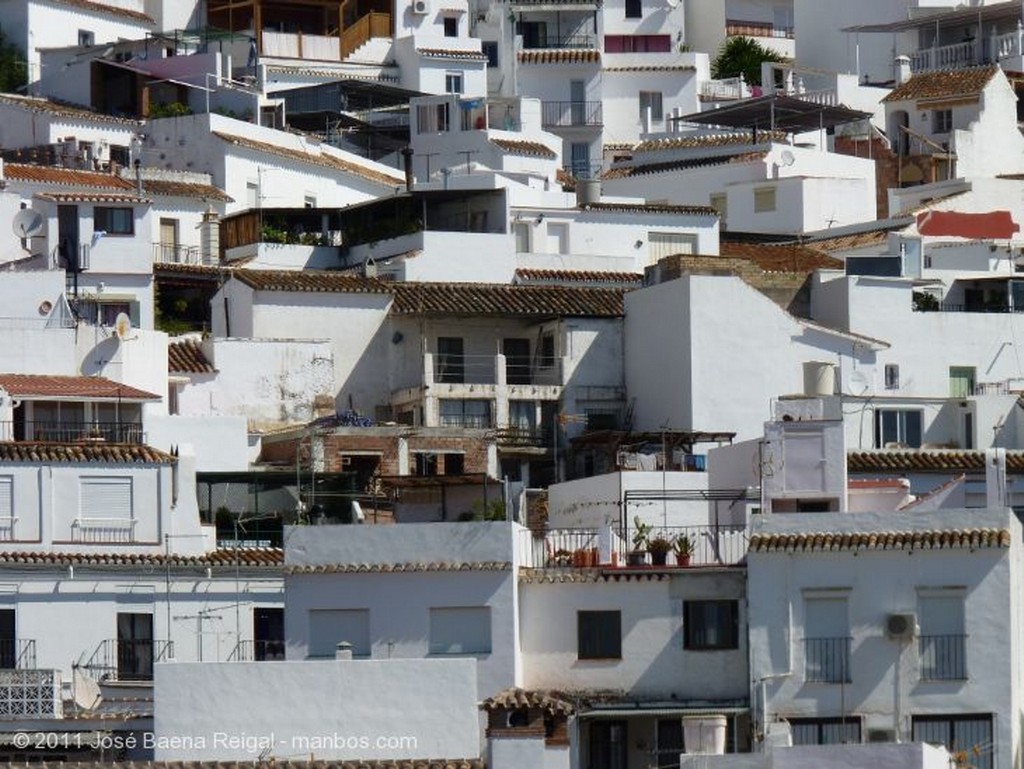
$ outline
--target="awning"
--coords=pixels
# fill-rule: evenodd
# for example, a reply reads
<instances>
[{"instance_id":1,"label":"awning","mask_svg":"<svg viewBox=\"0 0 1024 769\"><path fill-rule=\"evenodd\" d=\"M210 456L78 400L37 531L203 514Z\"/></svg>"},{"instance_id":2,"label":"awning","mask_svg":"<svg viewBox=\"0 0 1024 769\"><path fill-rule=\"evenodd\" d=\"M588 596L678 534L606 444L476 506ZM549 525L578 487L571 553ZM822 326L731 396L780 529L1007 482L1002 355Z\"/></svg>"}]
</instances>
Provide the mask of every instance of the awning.
<instances>
[{"instance_id":1,"label":"awning","mask_svg":"<svg viewBox=\"0 0 1024 769\"><path fill-rule=\"evenodd\" d=\"M741 715L749 712L751 708L734 706L726 707L688 707L684 705L677 706L639 707L617 707L599 708L580 713L579 718L606 718L695 716L734 715Z\"/></svg>"},{"instance_id":2,"label":"awning","mask_svg":"<svg viewBox=\"0 0 1024 769\"><path fill-rule=\"evenodd\" d=\"M872 114L839 105L823 104L793 96L774 94L766 96L743 100L718 108L671 119L683 123L718 126L752 130L784 130L790 132L803 132L829 128L870 118Z\"/></svg>"},{"instance_id":3,"label":"awning","mask_svg":"<svg viewBox=\"0 0 1024 769\"><path fill-rule=\"evenodd\" d=\"M1021 17L1022 8L1021 3L1016 0L991 5L979 6L968 9L954 9L886 23L856 25L843 28L842 32L886 33L910 31L926 26L975 24L979 21L983 24L1005 19L1017 19Z\"/></svg>"}]
</instances>

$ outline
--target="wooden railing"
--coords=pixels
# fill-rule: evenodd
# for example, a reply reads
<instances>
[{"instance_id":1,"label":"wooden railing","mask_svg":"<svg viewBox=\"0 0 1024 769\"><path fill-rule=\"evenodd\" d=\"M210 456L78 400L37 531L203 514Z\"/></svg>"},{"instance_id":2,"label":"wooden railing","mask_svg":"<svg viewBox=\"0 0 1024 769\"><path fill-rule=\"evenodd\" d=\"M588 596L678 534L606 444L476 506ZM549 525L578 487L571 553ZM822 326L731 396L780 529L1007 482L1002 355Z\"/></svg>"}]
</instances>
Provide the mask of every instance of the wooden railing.
<instances>
[{"instance_id":1,"label":"wooden railing","mask_svg":"<svg viewBox=\"0 0 1024 769\"><path fill-rule=\"evenodd\" d=\"M391 15L386 13L370 12L359 19L352 25L344 29L342 33L341 52L342 59L346 58L370 39L376 37L388 38L392 36Z\"/></svg>"}]
</instances>

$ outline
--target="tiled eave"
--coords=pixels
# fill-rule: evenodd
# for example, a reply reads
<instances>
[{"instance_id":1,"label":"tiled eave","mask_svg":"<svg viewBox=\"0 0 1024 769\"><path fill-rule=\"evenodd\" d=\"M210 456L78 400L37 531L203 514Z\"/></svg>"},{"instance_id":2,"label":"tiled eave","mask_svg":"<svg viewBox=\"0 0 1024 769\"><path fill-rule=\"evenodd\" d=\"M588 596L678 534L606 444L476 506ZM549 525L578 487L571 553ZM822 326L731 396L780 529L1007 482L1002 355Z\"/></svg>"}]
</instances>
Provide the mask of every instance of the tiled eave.
<instances>
[{"instance_id":1,"label":"tiled eave","mask_svg":"<svg viewBox=\"0 0 1024 769\"><path fill-rule=\"evenodd\" d=\"M827 532L763 534L752 534L749 543L749 553L806 553L876 551L966 550L1009 548L1012 540L1010 532L1005 529L980 528L965 529L921 531L855 532Z\"/></svg>"},{"instance_id":2,"label":"tiled eave","mask_svg":"<svg viewBox=\"0 0 1024 769\"><path fill-rule=\"evenodd\" d=\"M233 568L237 565L244 568L280 568L283 564L283 550L279 548L222 548L200 556L180 556L157 553L152 554L108 552L85 553L13 551L0 553L0 567L32 567L45 568L75 566L80 567L115 568L185 568L228 567Z\"/></svg>"},{"instance_id":3,"label":"tiled eave","mask_svg":"<svg viewBox=\"0 0 1024 769\"><path fill-rule=\"evenodd\" d=\"M513 565L509 562L493 561L491 562L425 562L421 563L333 564L301 566L286 566L285 573L291 575L328 574L365 574L443 572L484 572L511 571Z\"/></svg>"}]
</instances>

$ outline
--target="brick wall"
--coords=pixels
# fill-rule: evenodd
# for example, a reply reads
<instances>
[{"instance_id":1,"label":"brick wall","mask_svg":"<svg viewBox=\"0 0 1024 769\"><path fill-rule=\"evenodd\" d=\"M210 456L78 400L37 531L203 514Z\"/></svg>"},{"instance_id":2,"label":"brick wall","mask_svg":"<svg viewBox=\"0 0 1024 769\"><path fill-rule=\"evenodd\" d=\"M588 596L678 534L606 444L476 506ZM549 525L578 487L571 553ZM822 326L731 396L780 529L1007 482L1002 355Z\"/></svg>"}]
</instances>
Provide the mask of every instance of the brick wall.
<instances>
[{"instance_id":1,"label":"brick wall","mask_svg":"<svg viewBox=\"0 0 1024 769\"><path fill-rule=\"evenodd\" d=\"M836 136L834 149L837 153L864 158L871 158L875 161L876 179L876 208L877 218L884 219L890 216L888 205L888 189L901 187L901 181L910 177L925 184L937 181L938 163L929 155L911 155L900 158L891 151L881 137L873 136L871 140Z\"/></svg>"}]
</instances>

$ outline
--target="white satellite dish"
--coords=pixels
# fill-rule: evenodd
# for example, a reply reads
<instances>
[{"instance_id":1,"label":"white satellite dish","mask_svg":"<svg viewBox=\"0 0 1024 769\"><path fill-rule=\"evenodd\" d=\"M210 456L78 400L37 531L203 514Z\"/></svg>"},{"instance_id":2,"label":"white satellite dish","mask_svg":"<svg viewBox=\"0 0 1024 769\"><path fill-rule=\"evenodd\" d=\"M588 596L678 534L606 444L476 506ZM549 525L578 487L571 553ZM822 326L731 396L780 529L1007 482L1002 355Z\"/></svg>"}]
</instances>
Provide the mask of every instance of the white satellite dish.
<instances>
[{"instance_id":1,"label":"white satellite dish","mask_svg":"<svg viewBox=\"0 0 1024 769\"><path fill-rule=\"evenodd\" d=\"M13 220L13 230L16 237L20 239L30 238L39 235L42 231L45 221L42 215L37 211L27 208L19 211L15 216Z\"/></svg>"},{"instance_id":2,"label":"white satellite dish","mask_svg":"<svg viewBox=\"0 0 1024 769\"><path fill-rule=\"evenodd\" d=\"M115 332L118 338L123 341L127 340L132 329L130 317L124 312L118 314L115 320Z\"/></svg>"},{"instance_id":3,"label":"white satellite dish","mask_svg":"<svg viewBox=\"0 0 1024 769\"><path fill-rule=\"evenodd\" d=\"M785 150L780 153L780 165L787 167L792 166L795 162L795 157L792 152L788 150Z\"/></svg>"}]
</instances>

